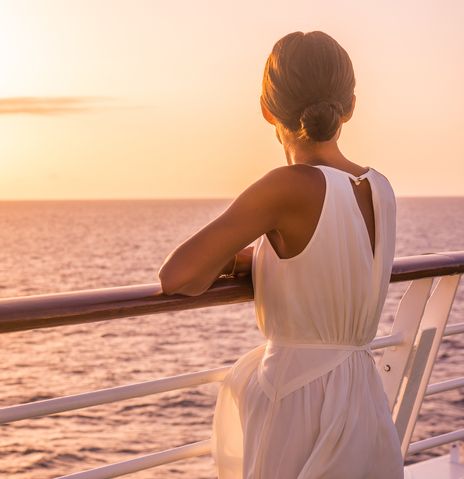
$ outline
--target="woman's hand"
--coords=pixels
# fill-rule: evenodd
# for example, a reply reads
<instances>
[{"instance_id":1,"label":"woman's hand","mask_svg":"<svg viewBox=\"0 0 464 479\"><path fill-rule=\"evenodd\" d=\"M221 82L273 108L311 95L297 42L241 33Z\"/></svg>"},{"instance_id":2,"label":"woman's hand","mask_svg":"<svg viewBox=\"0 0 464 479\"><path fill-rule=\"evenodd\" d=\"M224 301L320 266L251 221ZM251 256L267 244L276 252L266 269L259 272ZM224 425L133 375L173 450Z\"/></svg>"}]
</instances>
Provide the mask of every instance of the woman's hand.
<instances>
[{"instance_id":1,"label":"woman's hand","mask_svg":"<svg viewBox=\"0 0 464 479\"><path fill-rule=\"evenodd\" d=\"M243 249L237 254L237 262L235 271L237 276L245 276L251 274L253 253L254 246L250 246Z\"/></svg>"},{"instance_id":2,"label":"woman's hand","mask_svg":"<svg viewBox=\"0 0 464 479\"><path fill-rule=\"evenodd\" d=\"M254 248L252 245L243 249L236 254L237 258L235 269L234 276L240 277L245 276L251 273L253 252ZM220 276L224 275L228 276L231 272L234 264L235 257L232 257L231 259L225 266L221 272Z\"/></svg>"}]
</instances>

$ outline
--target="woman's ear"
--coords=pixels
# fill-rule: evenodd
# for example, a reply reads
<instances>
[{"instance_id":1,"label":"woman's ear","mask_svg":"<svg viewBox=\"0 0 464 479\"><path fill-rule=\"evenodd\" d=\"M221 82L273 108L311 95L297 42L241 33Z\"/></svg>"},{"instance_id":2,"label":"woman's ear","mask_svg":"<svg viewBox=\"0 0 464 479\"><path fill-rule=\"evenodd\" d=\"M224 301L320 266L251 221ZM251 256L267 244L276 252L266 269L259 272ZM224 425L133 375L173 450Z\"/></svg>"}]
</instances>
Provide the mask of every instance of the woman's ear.
<instances>
[{"instance_id":1,"label":"woman's ear","mask_svg":"<svg viewBox=\"0 0 464 479\"><path fill-rule=\"evenodd\" d=\"M274 117L265 105L261 95L260 100L261 110L264 118L265 118L266 122L267 120L270 124L275 125L276 123L275 119Z\"/></svg>"}]
</instances>

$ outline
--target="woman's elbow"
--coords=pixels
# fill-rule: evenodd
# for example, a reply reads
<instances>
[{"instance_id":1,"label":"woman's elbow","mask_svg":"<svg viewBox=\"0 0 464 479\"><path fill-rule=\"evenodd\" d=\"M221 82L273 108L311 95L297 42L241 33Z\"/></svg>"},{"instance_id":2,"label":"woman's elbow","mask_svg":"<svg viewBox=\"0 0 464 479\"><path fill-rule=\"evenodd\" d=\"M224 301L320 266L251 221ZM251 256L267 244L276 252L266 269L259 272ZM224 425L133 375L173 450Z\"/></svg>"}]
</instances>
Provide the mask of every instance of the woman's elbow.
<instances>
[{"instance_id":1,"label":"woman's elbow","mask_svg":"<svg viewBox=\"0 0 464 479\"><path fill-rule=\"evenodd\" d=\"M164 294L169 295L176 294L177 292L176 285L172 283L161 275L159 275L161 288Z\"/></svg>"},{"instance_id":2,"label":"woman's elbow","mask_svg":"<svg viewBox=\"0 0 464 479\"><path fill-rule=\"evenodd\" d=\"M168 295L177 294L179 287L178 281L174 275L168 272L166 268L160 267L162 268L158 271L158 275L163 293Z\"/></svg>"},{"instance_id":3,"label":"woman's elbow","mask_svg":"<svg viewBox=\"0 0 464 479\"><path fill-rule=\"evenodd\" d=\"M196 284L192 281L180 281L179 278L169 273L161 268L158 274L160 281L161 287L164 294L168 295L179 294L191 296L198 296L202 294L206 289Z\"/></svg>"}]
</instances>

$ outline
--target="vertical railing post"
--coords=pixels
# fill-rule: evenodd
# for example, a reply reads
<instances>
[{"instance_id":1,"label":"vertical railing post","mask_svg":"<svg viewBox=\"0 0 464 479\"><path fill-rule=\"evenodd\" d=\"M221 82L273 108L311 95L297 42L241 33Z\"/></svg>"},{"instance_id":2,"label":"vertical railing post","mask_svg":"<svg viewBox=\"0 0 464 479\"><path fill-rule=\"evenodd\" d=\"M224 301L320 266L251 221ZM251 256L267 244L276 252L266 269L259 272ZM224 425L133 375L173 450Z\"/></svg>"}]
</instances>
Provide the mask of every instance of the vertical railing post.
<instances>
[{"instance_id":1,"label":"vertical railing post","mask_svg":"<svg viewBox=\"0 0 464 479\"><path fill-rule=\"evenodd\" d=\"M393 410L396 403L407 366L420 324L433 282L433 278L423 278L412 281L398 304L397 310L391 332L392 335L400 334L402 337L402 343L398 345L385 348L379 362L378 368L388 400L391 412Z\"/></svg>"},{"instance_id":2,"label":"vertical railing post","mask_svg":"<svg viewBox=\"0 0 464 479\"><path fill-rule=\"evenodd\" d=\"M412 434L429 381L438 350L442 340L443 334L454 299L461 275L451 275L440 277L426 304L424 312L419 328L418 340L416 341L412 356L405 375L405 386L399 395L393 411L393 418L399 434L402 446L403 457L406 456Z\"/></svg>"}]
</instances>

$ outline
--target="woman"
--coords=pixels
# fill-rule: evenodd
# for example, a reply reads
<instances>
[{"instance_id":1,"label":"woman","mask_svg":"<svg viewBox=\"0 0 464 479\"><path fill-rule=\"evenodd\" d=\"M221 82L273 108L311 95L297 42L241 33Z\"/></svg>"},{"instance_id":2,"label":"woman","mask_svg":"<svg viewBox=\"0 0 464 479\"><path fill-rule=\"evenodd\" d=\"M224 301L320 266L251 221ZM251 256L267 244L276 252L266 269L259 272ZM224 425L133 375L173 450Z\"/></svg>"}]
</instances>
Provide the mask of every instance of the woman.
<instances>
[{"instance_id":1,"label":"woman","mask_svg":"<svg viewBox=\"0 0 464 479\"><path fill-rule=\"evenodd\" d=\"M352 64L346 51L330 36L320 31L289 33L276 43L266 62L262 87L261 107L264 118L272 124L285 153L287 165L274 168L242 192L225 212L179 246L167 257L158 274L165 294L199 295L206 291L220 274L252 274L257 324L267 341L241 357L232 367L219 389L213 424L212 449L219 479L403 479L403 462L399 439L369 344L374 339L388 289L395 248L396 222L395 195L387 178L372 167L362 167L346 158L336 145L343 124L351 118L355 104L355 79Z\"/></svg>"}]
</instances>

